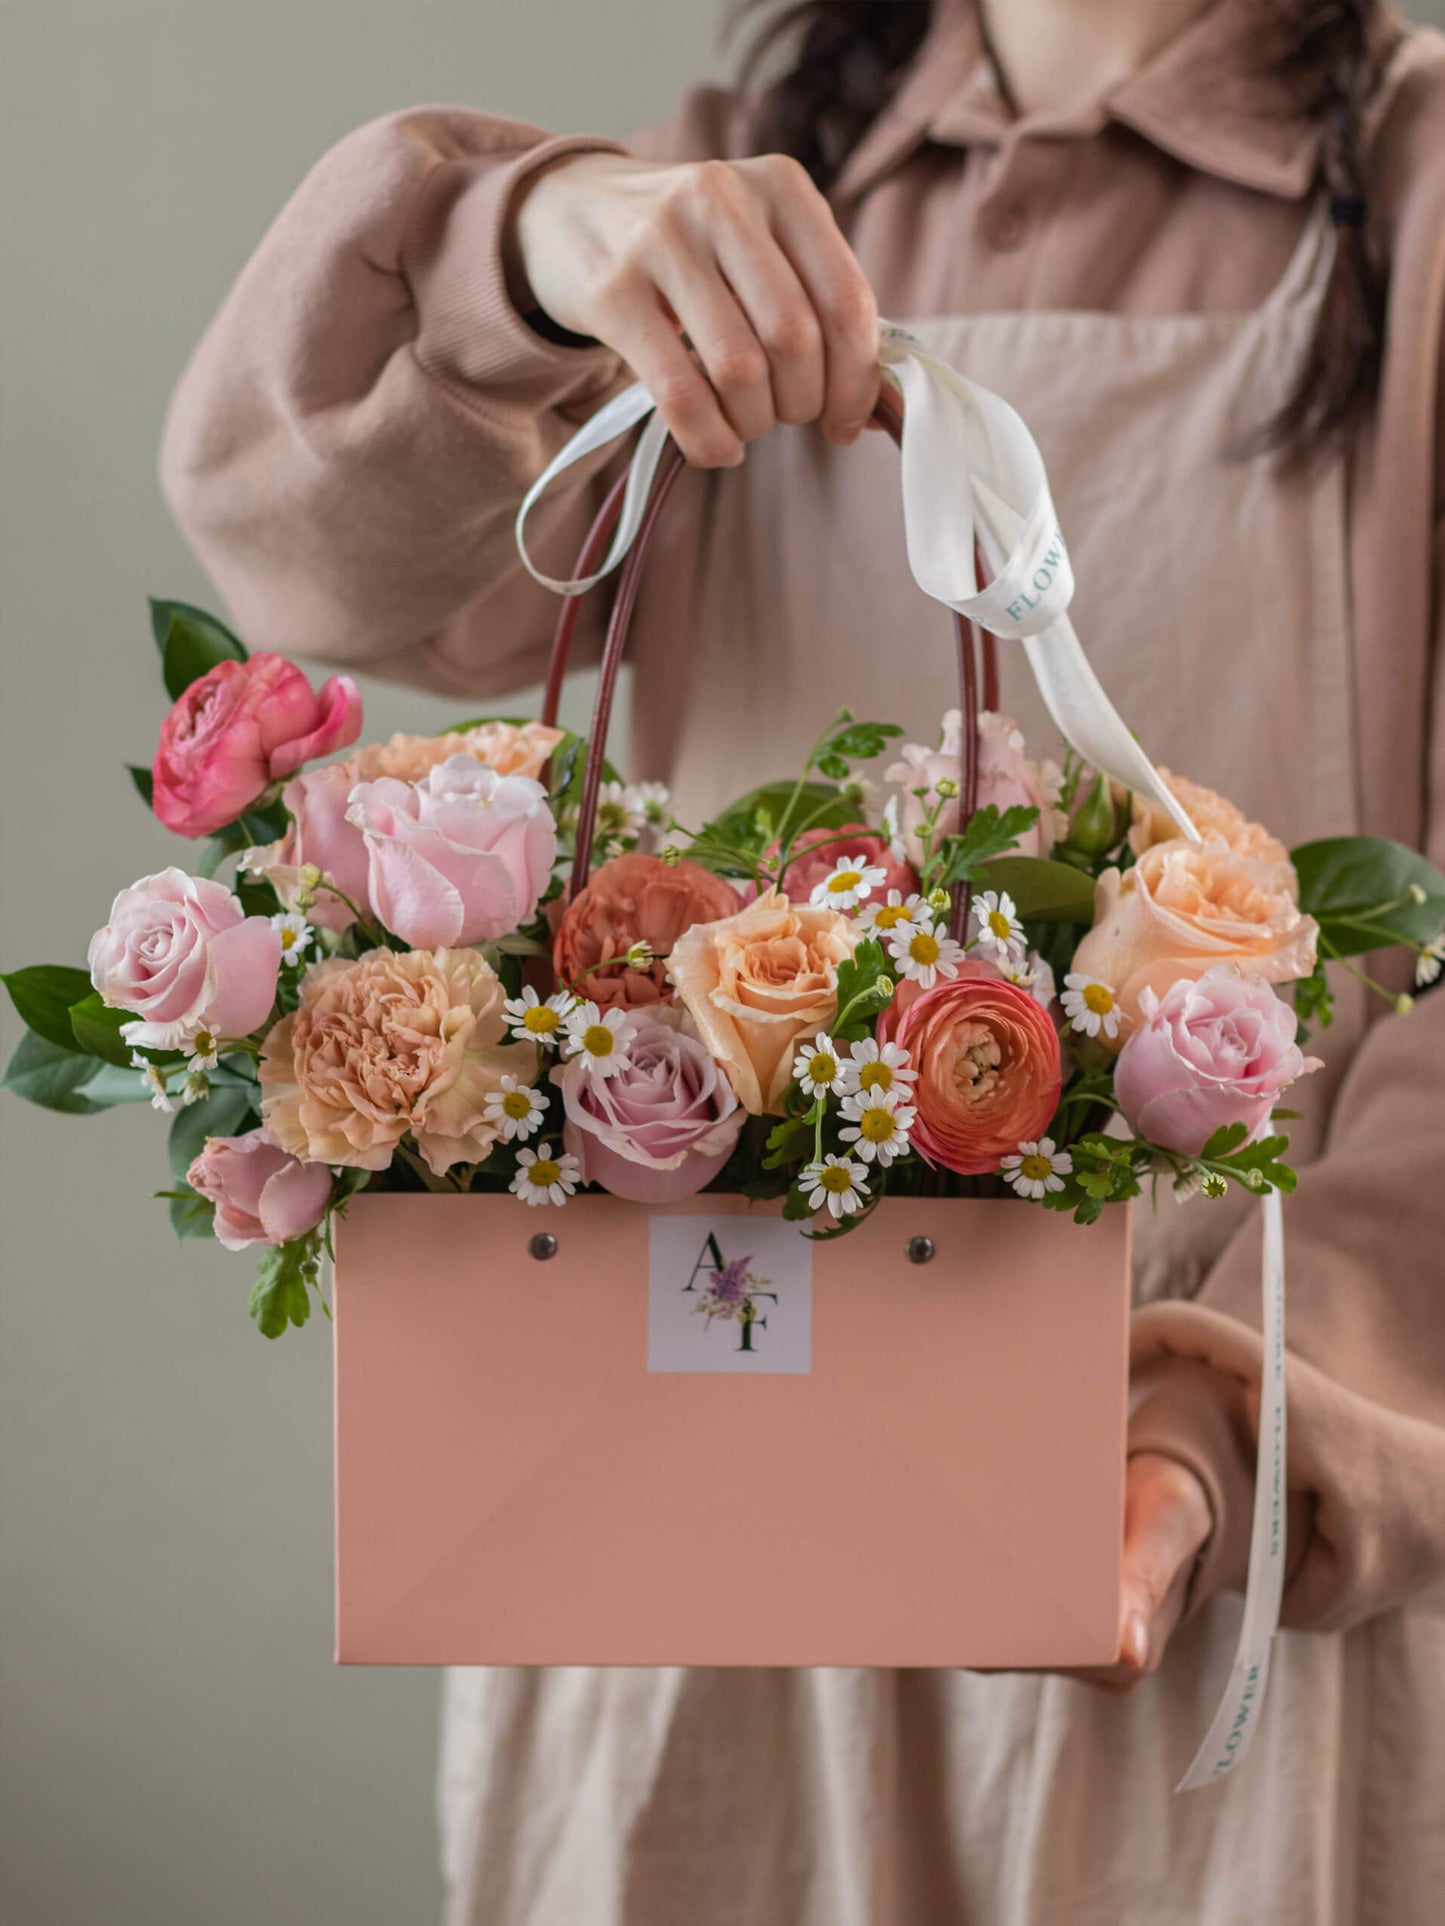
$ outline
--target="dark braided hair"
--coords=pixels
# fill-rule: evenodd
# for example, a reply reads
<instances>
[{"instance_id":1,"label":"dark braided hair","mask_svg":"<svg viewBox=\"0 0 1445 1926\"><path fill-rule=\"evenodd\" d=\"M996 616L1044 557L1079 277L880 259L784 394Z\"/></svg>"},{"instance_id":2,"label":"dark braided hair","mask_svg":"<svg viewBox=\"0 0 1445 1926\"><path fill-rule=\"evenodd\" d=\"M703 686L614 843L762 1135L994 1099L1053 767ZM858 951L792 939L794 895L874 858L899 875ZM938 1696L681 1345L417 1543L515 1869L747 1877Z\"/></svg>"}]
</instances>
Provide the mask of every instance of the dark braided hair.
<instances>
[{"instance_id":1,"label":"dark braided hair","mask_svg":"<svg viewBox=\"0 0 1445 1926\"><path fill-rule=\"evenodd\" d=\"M1381 366L1387 276L1367 234L1361 148L1361 118L1382 66L1384 8L1380 0L1259 0L1272 14L1272 66L1301 107L1322 126L1321 172L1337 233L1337 248L1318 323L1292 392L1250 438L1242 453L1273 453L1285 467L1302 467L1341 448L1374 404ZM765 15L748 53L744 74L750 75L781 46L792 45L792 64L766 87L762 102L761 146L795 156L825 190L898 88L931 25L932 0L740 0L739 13Z\"/></svg>"}]
</instances>

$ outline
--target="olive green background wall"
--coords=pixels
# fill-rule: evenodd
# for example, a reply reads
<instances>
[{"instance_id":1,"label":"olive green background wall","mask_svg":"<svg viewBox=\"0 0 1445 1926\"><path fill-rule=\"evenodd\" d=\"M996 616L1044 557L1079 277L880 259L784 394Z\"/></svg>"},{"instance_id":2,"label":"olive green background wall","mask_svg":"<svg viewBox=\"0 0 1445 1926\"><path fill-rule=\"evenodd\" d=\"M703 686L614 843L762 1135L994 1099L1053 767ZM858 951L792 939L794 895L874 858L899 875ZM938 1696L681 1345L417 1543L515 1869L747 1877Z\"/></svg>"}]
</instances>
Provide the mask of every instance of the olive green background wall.
<instances>
[{"instance_id":1,"label":"olive green background wall","mask_svg":"<svg viewBox=\"0 0 1445 1926\"><path fill-rule=\"evenodd\" d=\"M164 1121L136 1108L87 1120L59 1118L0 1101L3 1263L0 1818L0 1910L11 1926L403 1926L435 1918L439 1895L432 1810L438 1678L425 1672L338 1671L331 1665L330 1394L326 1328L318 1322L269 1346L246 1319L250 1259L174 1240L150 1191L165 1182ZM722 70L713 0L666 6L655 0L243 0L12 0L0 16L4 343L0 377L1 964L80 960L117 887L173 859L178 848L141 810L120 763L149 760L163 705L144 613L146 592L210 599L157 496L152 468L162 406L190 345L268 220L313 159L348 128L392 106L443 99L505 110L555 128L622 132L659 114L688 77ZM442 705L368 685L368 734L441 725Z\"/></svg>"}]
</instances>

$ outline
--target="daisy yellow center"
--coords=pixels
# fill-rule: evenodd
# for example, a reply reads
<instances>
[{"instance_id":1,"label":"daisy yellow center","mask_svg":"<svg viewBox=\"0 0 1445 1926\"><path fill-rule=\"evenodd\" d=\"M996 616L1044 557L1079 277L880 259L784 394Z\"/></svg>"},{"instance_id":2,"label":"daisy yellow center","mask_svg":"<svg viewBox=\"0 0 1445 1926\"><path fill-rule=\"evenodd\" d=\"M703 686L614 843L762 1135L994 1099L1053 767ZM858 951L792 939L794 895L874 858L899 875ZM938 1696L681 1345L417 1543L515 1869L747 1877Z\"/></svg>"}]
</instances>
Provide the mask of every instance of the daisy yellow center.
<instances>
[{"instance_id":1,"label":"daisy yellow center","mask_svg":"<svg viewBox=\"0 0 1445 1926\"><path fill-rule=\"evenodd\" d=\"M558 1013L547 1004L528 1007L523 1018L523 1028L532 1036L545 1036L553 1034L558 1029L559 1021Z\"/></svg>"},{"instance_id":2,"label":"daisy yellow center","mask_svg":"<svg viewBox=\"0 0 1445 1926\"><path fill-rule=\"evenodd\" d=\"M605 802L600 805L597 815L597 826L602 835L622 833L628 826L626 810L617 802Z\"/></svg>"},{"instance_id":3,"label":"daisy yellow center","mask_svg":"<svg viewBox=\"0 0 1445 1926\"><path fill-rule=\"evenodd\" d=\"M583 1046L586 1052L595 1057L606 1057L612 1053L615 1041L613 1033L605 1024L594 1024L588 1026L583 1034Z\"/></svg>"},{"instance_id":4,"label":"daisy yellow center","mask_svg":"<svg viewBox=\"0 0 1445 1926\"><path fill-rule=\"evenodd\" d=\"M503 1098L502 1105L503 1112L511 1119L522 1120L528 1117L531 1111L531 1099L529 1091L518 1089L506 1093Z\"/></svg>"},{"instance_id":5,"label":"daisy yellow center","mask_svg":"<svg viewBox=\"0 0 1445 1926\"><path fill-rule=\"evenodd\" d=\"M988 926L994 937L1000 940L1006 940L1012 935L1012 924L1010 919L999 910L993 910L988 917Z\"/></svg>"},{"instance_id":6,"label":"daisy yellow center","mask_svg":"<svg viewBox=\"0 0 1445 1926\"><path fill-rule=\"evenodd\" d=\"M546 1188L558 1182L561 1176L561 1165L554 1159L544 1159L538 1158L527 1170L528 1181L540 1188Z\"/></svg>"},{"instance_id":7,"label":"daisy yellow center","mask_svg":"<svg viewBox=\"0 0 1445 1926\"><path fill-rule=\"evenodd\" d=\"M909 944L909 955L914 962L922 966L930 966L938 962L940 954L940 947L936 938L928 931L920 931L913 936Z\"/></svg>"},{"instance_id":8,"label":"daisy yellow center","mask_svg":"<svg viewBox=\"0 0 1445 1926\"><path fill-rule=\"evenodd\" d=\"M837 1075L837 1061L830 1053L820 1052L812 1056L808 1065L808 1075L810 1080L819 1084L831 1083Z\"/></svg>"},{"instance_id":9,"label":"daisy yellow center","mask_svg":"<svg viewBox=\"0 0 1445 1926\"><path fill-rule=\"evenodd\" d=\"M1035 1181L1045 1181L1052 1173L1051 1160L1041 1154L1033 1153L1023 1156L1020 1167L1022 1176L1027 1179Z\"/></svg>"},{"instance_id":10,"label":"daisy yellow center","mask_svg":"<svg viewBox=\"0 0 1445 1926\"><path fill-rule=\"evenodd\" d=\"M834 1194L843 1194L852 1188L851 1174L844 1166L827 1166L819 1175L819 1185L824 1191Z\"/></svg>"},{"instance_id":11,"label":"daisy yellow center","mask_svg":"<svg viewBox=\"0 0 1445 1926\"><path fill-rule=\"evenodd\" d=\"M903 905L886 905L878 908L874 920L874 926L885 930L894 928L908 917Z\"/></svg>"},{"instance_id":12,"label":"daisy yellow center","mask_svg":"<svg viewBox=\"0 0 1445 1926\"><path fill-rule=\"evenodd\" d=\"M1112 991L1102 984L1090 982L1083 991L1083 1001L1087 1009L1093 1013L1102 1016L1111 1013L1115 1006L1115 999Z\"/></svg>"},{"instance_id":13,"label":"daisy yellow center","mask_svg":"<svg viewBox=\"0 0 1445 1926\"><path fill-rule=\"evenodd\" d=\"M864 1110L860 1118L860 1130L863 1138L876 1144L889 1141L896 1134L896 1123L892 1113L886 1107L877 1106Z\"/></svg>"},{"instance_id":14,"label":"daisy yellow center","mask_svg":"<svg viewBox=\"0 0 1445 1926\"><path fill-rule=\"evenodd\" d=\"M880 1090L885 1092L892 1088L893 1072L890 1066L877 1058L863 1064L859 1071L859 1087L866 1091Z\"/></svg>"},{"instance_id":15,"label":"daisy yellow center","mask_svg":"<svg viewBox=\"0 0 1445 1926\"><path fill-rule=\"evenodd\" d=\"M856 890L863 880L860 872L856 869L841 871L829 878L828 887L831 892L840 894Z\"/></svg>"},{"instance_id":16,"label":"daisy yellow center","mask_svg":"<svg viewBox=\"0 0 1445 1926\"><path fill-rule=\"evenodd\" d=\"M204 1056L212 1054L216 1049L216 1038L208 1031L203 1029L196 1032L193 1040L195 1054Z\"/></svg>"},{"instance_id":17,"label":"daisy yellow center","mask_svg":"<svg viewBox=\"0 0 1445 1926\"><path fill-rule=\"evenodd\" d=\"M298 932L292 929L283 927L280 931L280 945L283 952L288 951L294 947L299 939Z\"/></svg>"}]
</instances>

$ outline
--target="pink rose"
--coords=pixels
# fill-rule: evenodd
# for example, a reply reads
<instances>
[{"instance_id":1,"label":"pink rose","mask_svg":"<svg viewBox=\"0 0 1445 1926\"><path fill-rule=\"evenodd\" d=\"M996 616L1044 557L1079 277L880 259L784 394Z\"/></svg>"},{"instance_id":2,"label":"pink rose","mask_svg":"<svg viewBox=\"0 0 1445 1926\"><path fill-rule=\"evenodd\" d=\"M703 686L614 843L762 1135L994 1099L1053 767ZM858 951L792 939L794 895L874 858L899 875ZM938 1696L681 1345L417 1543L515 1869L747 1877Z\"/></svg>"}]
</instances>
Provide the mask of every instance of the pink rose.
<instances>
[{"instance_id":1,"label":"pink rose","mask_svg":"<svg viewBox=\"0 0 1445 1926\"><path fill-rule=\"evenodd\" d=\"M244 661L223 661L183 691L163 724L153 770L153 808L158 818L176 833L197 838L232 822L274 782L289 775L308 760L324 756L356 740L361 726L361 696L349 676L331 676L316 693L300 669L281 656L261 652Z\"/></svg>"},{"instance_id":2,"label":"pink rose","mask_svg":"<svg viewBox=\"0 0 1445 1926\"><path fill-rule=\"evenodd\" d=\"M283 839L256 855L255 865L288 907L298 908L303 894L312 897L304 912L313 925L335 931L345 930L356 920L348 903L366 904L369 864L364 833L346 817L350 796L358 780L350 758L297 775L284 789L281 800L293 818ZM305 889L300 871L308 865L323 871L323 883L313 891Z\"/></svg>"},{"instance_id":3,"label":"pink rose","mask_svg":"<svg viewBox=\"0 0 1445 1926\"><path fill-rule=\"evenodd\" d=\"M566 1117L564 1145L579 1161L584 1181L600 1184L611 1193L640 1203L661 1204L693 1195L719 1173L730 1156L745 1117L728 1080L681 1009L659 1004L632 1013L636 1025L626 1063L607 1079L594 1078L578 1060L555 1068L551 1076L562 1092Z\"/></svg>"},{"instance_id":4,"label":"pink rose","mask_svg":"<svg viewBox=\"0 0 1445 1926\"><path fill-rule=\"evenodd\" d=\"M1296 1043L1296 1014L1268 985L1232 966L1217 966L1196 979L1179 979L1160 997L1147 987L1140 994L1140 1021L1120 1052L1115 1071L1115 1096L1136 1134L1164 1148L1195 1156L1220 1126L1244 1122L1252 1135L1264 1124L1281 1093L1299 1076L1320 1067L1320 1060L1304 1058Z\"/></svg>"},{"instance_id":5,"label":"pink rose","mask_svg":"<svg viewBox=\"0 0 1445 1926\"><path fill-rule=\"evenodd\" d=\"M93 983L107 1006L133 1011L140 1021L124 1026L127 1039L146 1048L171 1049L202 1027L217 1038L247 1036L264 1022L274 1002L281 957L280 936L265 917L246 916L238 899L219 881L192 878L174 866L119 893L112 906L110 921L92 937L87 956Z\"/></svg>"},{"instance_id":6,"label":"pink rose","mask_svg":"<svg viewBox=\"0 0 1445 1926\"><path fill-rule=\"evenodd\" d=\"M1024 755L1024 737L1011 716L986 710L979 715L980 752L977 806L995 805L1001 812L1016 804L1039 809L1039 821L1020 838L1016 854L1045 857L1062 832L1062 820L1056 808L1063 777L1052 762L1034 763ZM961 762L961 712L955 708L944 713L941 745L935 751L918 744L904 744L900 760L885 771L885 779L903 791L889 803L889 819L896 829L895 848L915 864L923 862L922 824L938 803L936 785L941 778L959 782ZM934 830L934 848L943 835L958 831L958 799L945 800ZM911 793L920 787L930 792L922 799Z\"/></svg>"},{"instance_id":7,"label":"pink rose","mask_svg":"<svg viewBox=\"0 0 1445 1926\"><path fill-rule=\"evenodd\" d=\"M530 920L549 881L557 846L556 829L543 786L529 777L501 775L467 755L454 755L430 770L421 781L409 784L385 777L353 788L346 819L364 833L369 863L368 893L371 906L386 928L414 947L468 946L508 934Z\"/></svg>"},{"instance_id":8,"label":"pink rose","mask_svg":"<svg viewBox=\"0 0 1445 1926\"><path fill-rule=\"evenodd\" d=\"M276 1145L263 1127L236 1137L210 1137L185 1174L190 1188L215 1204L214 1232L226 1249L239 1250L254 1244L280 1245L313 1229L324 1213L332 1190L332 1174L325 1163L303 1163Z\"/></svg>"}]
</instances>

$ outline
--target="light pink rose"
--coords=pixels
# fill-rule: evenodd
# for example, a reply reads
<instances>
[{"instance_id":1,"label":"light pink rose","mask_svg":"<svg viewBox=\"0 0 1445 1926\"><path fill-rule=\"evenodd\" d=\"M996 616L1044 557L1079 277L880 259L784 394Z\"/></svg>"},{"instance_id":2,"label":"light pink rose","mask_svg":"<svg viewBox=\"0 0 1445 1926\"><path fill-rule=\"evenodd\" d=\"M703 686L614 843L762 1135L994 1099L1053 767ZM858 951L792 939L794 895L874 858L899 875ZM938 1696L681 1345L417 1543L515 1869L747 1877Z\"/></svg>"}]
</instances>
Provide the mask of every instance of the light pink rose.
<instances>
[{"instance_id":1,"label":"light pink rose","mask_svg":"<svg viewBox=\"0 0 1445 1926\"><path fill-rule=\"evenodd\" d=\"M469 945L507 935L532 918L549 880L556 853L556 828L542 784L523 776L505 776L465 755L456 755L433 768L421 781L409 784L385 777L352 790L346 819L364 833L369 863L368 897L372 908L387 929L418 948Z\"/></svg>"},{"instance_id":2,"label":"light pink rose","mask_svg":"<svg viewBox=\"0 0 1445 1926\"><path fill-rule=\"evenodd\" d=\"M1282 1092L1299 1076L1320 1067L1319 1059L1305 1059L1296 1043L1296 1014L1268 985L1232 966L1216 966L1197 979L1179 979L1160 997L1147 987L1140 995L1140 1021L1121 1051L1115 1068L1115 1096L1134 1131L1145 1140L1186 1155L1198 1155L1214 1131L1225 1125L1244 1122L1252 1135L1264 1124Z\"/></svg>"},{"instance_id":3,"label":"light pink rose","mask_svg":"<svg viewBox=\"0 0 1445 1926\"><path fill-rule=\"evenodd\" d=\"M1062 774L1052 762L1034 763L1024 753L1024 737L1011 716L986 710L979 715L979 763L978 806L995 805L1001 812L1014 805L1038 808L1038 822L1020 838L1016 854L1046 857L1063 827L1057 808ZM916 865L924 860L920 829L937 802L936 785L940 779L961 780L961 712L954 708L944 714L942 740L937 750L906 743L900 751L901 760L885 770L886 781L899 785L901 793L889 803L889 820L896 830L895 849ZM933 844L959 828L959 801L954 797L944 803L937 820ZM921 787L930 792L922 799L910 792Z\"/></svg>"},{"instance_id":4,"label":"light pink rose","mask_svg":"<svg viewBox=\"0 0 1445 1926\"><path fill-rule=\"evenodd\" d=\"M215 1204L214 1233L226 1249L239 1250L254 1244L280 1245L313 1229L324 1213L332 1188L332 1174L325 1163L303 1163L276 1145L263 1127L236 1137L209 1137L185 1175L190 1188Z\"/></svg>"},{"instance_id":5,"label":"light pink rose","mask_svg":"<svg viewBox=\"0 0 1445 1926\"><path fill-rule=\"evenodd\" d=\"M171 1049L200 1027L219 1037L244 1037L263 1024L274 1003L281 954L279 934L264 917L246 916L238 899L219 881L192 878L174 866L119 893L112 906L110 921L92 937L87 956L93 983L108 1006L134 1012L139 1022L124 1026L127 1039L146 1048Z\"/></svg>"},{"instance_id":6,"label":"light pink rose","mask_svg":"<svg viewBox=\"0 0 1445 1926\"><path fill-rule=\"evenodd\" d=\"M690 1196L710 1182L726 1164L746 1117L728 1080L681 1009L661 1004L631 1013L636 1024L626 1063L607 1079L593 1078L584 1064L576 1061L554 1068L552 1078L561 1089L566 1115L564 1145L579 1161L584 1181L598 1183L614 1194L640 1203L661 1204Z\"/></svg>"},{"instance_id":7,"label":"light pink rose","mask_svg":"<svg viewBox=\"0 0 1445 1926\"><path fill-rule=\"evenodd\" d=\"M183 691L163 724L153 770L153 808L158 818L174 832L191 837L206 835L234 820L274 782L290 775L308 760L322 757L355 741L362 725L361 694L347 676L332 676L315 692L299 667L279 655L259 653L244 661L223 661Z\"/></svg>"},{"instance_id":8,"label":"light pink rose","mask_svg":"<svg viewBox=\"0 0 1445 1926\"><path fill-rule=\"evenodd\" d=\"M351 793L357 782L351 758L299 774L284 789L281 800L293 818L282 840L248 859L288 907L297 908L308 897L305 914L315 926L342 932L356 920L348 903L366 904L369 870L367 847L362 831L346 818ZM323 882L312 891L304 886L301 869L309 864L323 872Z\"/></svg>"}]
</instances>

